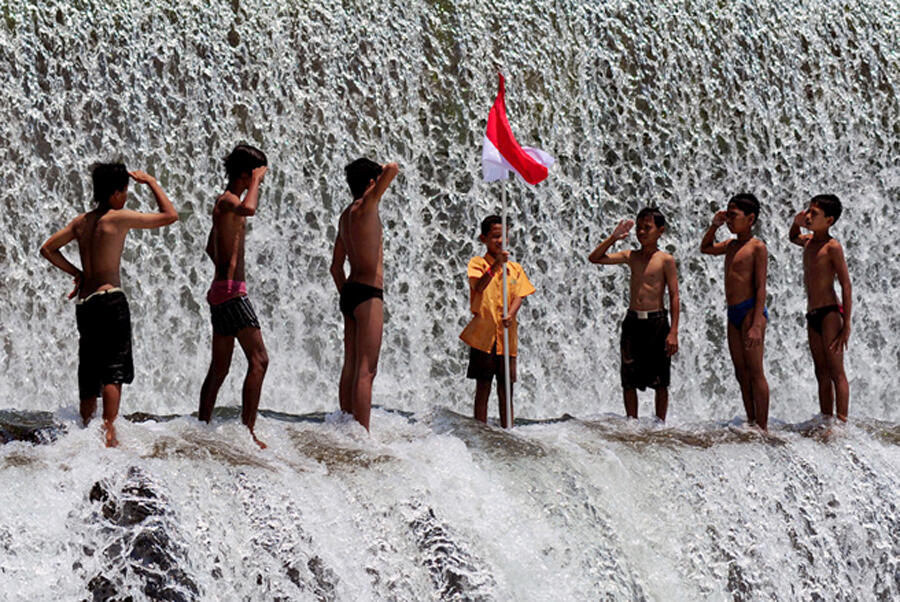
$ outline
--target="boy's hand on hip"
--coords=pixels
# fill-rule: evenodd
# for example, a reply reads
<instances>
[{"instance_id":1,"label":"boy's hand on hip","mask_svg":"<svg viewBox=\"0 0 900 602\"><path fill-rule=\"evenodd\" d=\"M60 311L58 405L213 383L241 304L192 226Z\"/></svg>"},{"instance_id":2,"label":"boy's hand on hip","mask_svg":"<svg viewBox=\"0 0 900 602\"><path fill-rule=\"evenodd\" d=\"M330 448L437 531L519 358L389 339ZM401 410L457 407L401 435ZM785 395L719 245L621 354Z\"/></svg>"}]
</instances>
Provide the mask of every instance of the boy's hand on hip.
<instances>
[{"instance_id":1,"label":"boy's hand on hip","mask_svg":"<svg viewBox=\"0 0 900 602\"><path fill-rule=\"evenodd\" d=\"M68 294L67 299L71 299L77 295L80 290L82 284L83 278L83 273L79 271L79 274L75 276L73 280L74 284L73 290Z\"/></svg>"}]
</instances>

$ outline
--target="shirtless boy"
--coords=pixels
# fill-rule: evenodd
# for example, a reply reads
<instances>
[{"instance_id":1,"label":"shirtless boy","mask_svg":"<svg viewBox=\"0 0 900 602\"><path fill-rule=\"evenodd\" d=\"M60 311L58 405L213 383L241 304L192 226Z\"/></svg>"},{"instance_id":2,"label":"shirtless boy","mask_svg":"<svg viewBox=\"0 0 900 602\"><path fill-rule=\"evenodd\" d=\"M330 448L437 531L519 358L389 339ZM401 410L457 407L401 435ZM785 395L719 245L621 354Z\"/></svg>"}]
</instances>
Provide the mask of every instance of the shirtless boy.
<instances>
[{"instance_id":1,"label":"shirtless boy","mask_svg":"<svg viewBox=\"0 0 900 602\"><path fill-rule=\"evenodd\" d=\"M725 255L725 290L727 305L727 333L729 348L749 423L757 425L763 432L767 430L769 390L763 367L764 339L768 316L765 304L768 253L764 243L752 235L751 229L756 224L760 207L755 195L742 193L730 198L726 211L717 211L701 243L701 253L713 255ZM737 237L715 243L716 232L724 223Z\"/></svg>"},{"instance_id":2,"label":"shirtless boy","mask_svg":"<svg viewBox=\"0 0 900 602\"><path fill-rule=\"evenodd\" d=\"M267 447L255 435L255 424L263 380L268 366L268 357L261 333L259 322L247 295L244 255L246 227L246 218L255 215L259 200L259 188L267 169L267 157L258 149L244 144L236 146L224 162L228 181L226 189L215 201L206 252L215 265L215 275L207 296L210 309L213 332L211 364L201 390L199 410L199 420L210 422L218 392L229 370L236 337L248 361L248 370L242 387L242 421L249 430L254 442L262 448Z\"/></svg>"},{"instance_id":3,"label":"shirtless boy","mask_svg":"<svg viewBox=\"0 0 900 602\"><path fill-rule=\"evenodd\" d=\"M94 197L97 207L88 213L81 214L65 227L51 236L41 247L40 254L57 267L74 277L75 287L69 298L77 296L76 318L79 335L79 366L78 370L80 413L86 427L96 410L98 396L102 395L106 447L118 446L114 421L117 416L121 397L121 384L133 382L133 365L130 315L126 297L120 286L120 261L127 232L133 228L153 229L172 224L178 219L178 214L162 189L153 177L141 171L128 172L122 163L93 165L92 172ZM158 213L145 213L123 209L126 201L129 177L149 187L157 201ZM82 268L78 269L59 250L73 240L77 240Z\"/></svg>"},{"instance_id":4,"label":"shirtless boy","mask_svg":"<svg viewBox=\"0 0 900 602\"><path fill-rule=\"evenodd\" d=\"M813 358L817 382L821 414L833 417L835 401L837 406L837 417L843 421L847 421L849 401L849 387L843 364L843 353L849 339L852 301L852 291L847 265L840 243L830 236L829 229L841 215L842 209L840 200L835 195L817 195L810 200L808 208L797 214L789 232L791 242L803 247L804 281L808 297L806 320L809 345ZM834 288L835 278L840 283L842 291L841 300L839 304ZM811 234L801 234L801 227L811 230Z\"/></svg>"},{"instance_id":5,"label":"shirtless boy","mask_svg":"<svg viewBox=\"0 0 900 602\"><path fill-rule=\"evenodd\" d=\"M667 411L671 356L678 351L678 331L680 308L676 266L674 258L658 249L658 241L665 229L665 218L658 208L644 208L638 214L635 221L623 220L617 225L612 234L589 255L589 260L596 264L627 264L631 271L629 308L622 325L621 346L621 375L626 413L629 418L638 418L638 404L637 389L653 388L655 392L655 408L658 419L664 422ZM607 254L614 243L625 238L636 222L636 235L641 248ZM663 296L667 288L671 318L671 327L664 307Z\"/></svg>"},{"instance_id":6,"label":"shirtless boy","mask_svg":"<svg viewBox=\"0 0 900 602\"><path fill-rule=\"evenodd\" d=\"M471 258L467 267L472 318L459 337L470 347L467 377L476 381L474 404L474 419L487 423L488 404L493 380L496 375L500 421L503 428L510 428L514 424L513 385L516 381L516 368L518 352L517 323L517 314L522 305L524 297L534 293L535 289L520 264L509 260L509 252L504 248L502 218L492 214L481 221L479 240L485 245L485 254ZM504 357L504 329L506 329L509 346L509 368L510 416L507 416L507 409ZM507 315L503 314L503 271L507 271Z\"/></svg>"},{"instance_id":7,"label":"shirtless boy","mask_svg":"<svg viewBox=\"0 0 900 602\"><path fill-rule=\"evenodd\" d=\"M339 229L334 246L331 273L340 296L340 309L344 317L344 362L341 374L339 396L341 410L350 414L368 430L370 419L372 386L376 372L383 331L383 263L382 226L378 210L381 198L400 169L395 162L382 165L361 157L345 167L346 178L354 200L342 213L339 219ZM344 275L344 260L350 263L349 277Z\"/></svg>"}]
</instances>

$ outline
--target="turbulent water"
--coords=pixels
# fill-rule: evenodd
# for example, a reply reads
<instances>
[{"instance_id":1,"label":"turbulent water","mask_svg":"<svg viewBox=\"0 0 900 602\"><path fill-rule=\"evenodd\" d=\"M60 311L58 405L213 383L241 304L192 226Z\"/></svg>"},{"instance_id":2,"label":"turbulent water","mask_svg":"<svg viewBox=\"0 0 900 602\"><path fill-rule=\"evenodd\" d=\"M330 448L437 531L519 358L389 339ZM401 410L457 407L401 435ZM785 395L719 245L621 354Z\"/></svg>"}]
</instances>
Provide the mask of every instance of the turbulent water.
<instances>
[{"instance_id":1,"label":"turbulent water","mask_svg":"<svg viewBox=\"0 0 900 602\"><path fill-rule=\"evenodd\" d=\"M408 2L404 3L231 1L0 2L0 157L0 291L0 543L0 599L475 599L897 599L900 595L900 418L897 391L900 319L893 306L900 275L894 242L900 235L900 3L872 0L852 4L803 2ZM134 320L136 380L123 394L122 450L102 451L97 425L82 430L75 422L77 343L67 277L37 256L42 240L90 205L89 163L115 158L156 175L180 213L180 222L159 231L129 233L121 269ZM518 138L557 157L549 179L535 188L510 181L512 251L538 289L519 312L521 339L514 433L470 422L472 383L464 378L466 348L456 337L467 319L466 262L480 252L477 223L499 207L499 186L480 182L480 144L499 69L506 74L508 111ZM248 283L271 357L258 429L271 450L256 452L236 417L244 360L237 356L212 427L193 420L211 341L204 295L213 271L203 253L212 201L224 186L221 158L241 140L265 149L271 165L247 238ZM627 300L627 270L589 265L585 257L619 222L647 204L658 204L671 221L662 243L679 261L683 314L667 427L620 421L618 328ZM342 322L328 271L337 215L349 199L341 167L360 155L399 162L402 172L384 199L386 320L371 437L334 415ZM742 407L726 351L722 259L698 255L699 240L714 211L739 190L753 190L764 204L758 232L769 250L767 359L774 439L764 440L739 426ZM791 219L812 193L835 192L846 207L832 233L844 244L854 289L853 331L846 361L851 390L851 425L831 430L818 419L815 382L806 345L800 251L786 240ZM152 211L149 191L132 185L129 207Z\"/></svg>"}]
</instances>

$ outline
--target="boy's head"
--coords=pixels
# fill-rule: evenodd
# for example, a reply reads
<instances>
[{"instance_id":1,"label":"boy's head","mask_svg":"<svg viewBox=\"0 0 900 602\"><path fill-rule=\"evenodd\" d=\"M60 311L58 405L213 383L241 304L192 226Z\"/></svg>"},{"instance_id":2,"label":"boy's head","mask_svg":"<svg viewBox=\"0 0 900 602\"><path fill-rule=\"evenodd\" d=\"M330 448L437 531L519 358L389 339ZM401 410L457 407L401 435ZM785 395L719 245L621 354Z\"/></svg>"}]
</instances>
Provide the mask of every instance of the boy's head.
<instances>
[{"instance_id":1,"label":"boy's head","mask_svg":"<svg viewBox=\"0 0 900 602\"><path fill-rule=\"evenodd\" d=\"M488 252L492 254L499 254L503 249L503 237L502 220L500 216L494 215L490 215L482 220L480 228L480 233L479 240L486 245ZM507 231L510 225L507 221Z\"/></svg>"},{"instance_id":2,"label":"boy's head","mask_svg":"<svg viewBox=\"0 0 900 602\"><path fill-rule=\"evenodd\" d=\"M655 207L645 207L639 211L635 219L636 231L636 236L639 242L642 246L655 244L665 230L666 224L665 218L661 211Z\"/></svg>"},{"instance_id":3,"label":"boy's head","mask_svg":"<svg viewBox=\"0 0 900 602\"><path fill-rule=\"evenodd\" d=\"M127 194L127 189L129 181L129 175L125 165L120 162L115 163L95 163L91 168L94 200L98 207L120 209L124 206Z\"/></svg>"},{"instance_id":4,"label":"boy's head","mask_svg":"<svg viewBox=\"0 0 900 602\"><path fill-rule=\"evenodd\" d=\"M726 216L726 223L732 232L736 233L748 230L757 222L760 209L760 205L758 199L751 193L741 193L732 197L728 202Z\"/></svg>"},{"instance_id":5,"label":"boy's head","mask_svg":"<svg viewBox=\"0 0 900 602\"><path fill-rule=\"evenodd\" d=\"M238 144L224 160L224 165L228 179L229 185L243 177L249 177L253 170L259 167L267 166L267 157L262 151L252 146L244 144Z\"/></svg>"},{"instance_id":6,"label":"boy's head","mask_svg":"<svg viewBox=\"0 0 900 602\"><path fill-rule=\"evenodd\" d=\"M816 195L810 200L807 212L807 221L808 225L811 230L826 230L838 220L842 212L842 206L838 197L830 194Z\"/></svg>"},{"instance_id":7,"label":"boy's head","mask_svg":"<svg viewBox=\"0 0 900 602\"><path fill-rule=\"evenodd\" d=\"M382 166L375 162L366 158L360 158L345 166L345 171L347 182L351 190L354 199L358 199L362 197L369 186L378 178L382 171Z\"/></svg>"}]
</instances>

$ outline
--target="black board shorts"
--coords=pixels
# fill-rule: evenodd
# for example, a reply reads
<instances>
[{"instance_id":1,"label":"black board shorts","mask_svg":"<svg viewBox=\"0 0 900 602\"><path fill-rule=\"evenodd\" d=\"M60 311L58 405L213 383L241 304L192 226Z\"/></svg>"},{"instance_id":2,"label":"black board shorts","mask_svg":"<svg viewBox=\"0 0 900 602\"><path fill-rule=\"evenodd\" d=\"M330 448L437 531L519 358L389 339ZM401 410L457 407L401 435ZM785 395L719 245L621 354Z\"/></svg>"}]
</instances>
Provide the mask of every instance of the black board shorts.
<instances>
[{"instance_id":1,"label":"black board shorts","mask_svg":"<svg viewBox=\"0 0 900 602\"><path fill-rule=\"evenodd\" d=\"M79 333L79 357L78 378L80 399L97 398L100 394L105 384L128 384L133 381L134 375L132 352L132 338L129 307L125 294L120 291L111 291L92 295L76 306L76 320Z\"/></svg>"},{"instance_id":2,"label":"black board shorts","mask_svg":"<svg viewBox=\"0 0 900 602\"><path fill-rule=\"evenodd\" d=\"M228 300L220 304L210 306L211 320L214 333L221 336L236 336L239 331L245 328L260 328L257 317L247 296L243 295Z\"/></svg>"},{"instance_id":3,"label":"black board shorts","mask_svg":"<svg viewBox=\"0 0 900 602\"><path fill-rule=\"evenodd\" d=\"M666 310L637 314L639 313L629 310L622 324L621 343L621 379L623 389L667 388L669 384L671 359L666 352L666 339L670 329Z\"/></svg>"},{"instance_id":4,"label":"black board shorts","mask_svg":"<svg viewBox=\"0 0 900 602\"><path fill-rule=\"evenodd\" d=\"M470 346L469 360L466 377L470 379L483 380L491 381L496 374L499 383L503 382L505 370L504 369L504 357L502 354L490 353L486 353ZM510 383L516 382L516 357L511 355L509 359L510 369Z\"/></svg>"}]
</instances>

